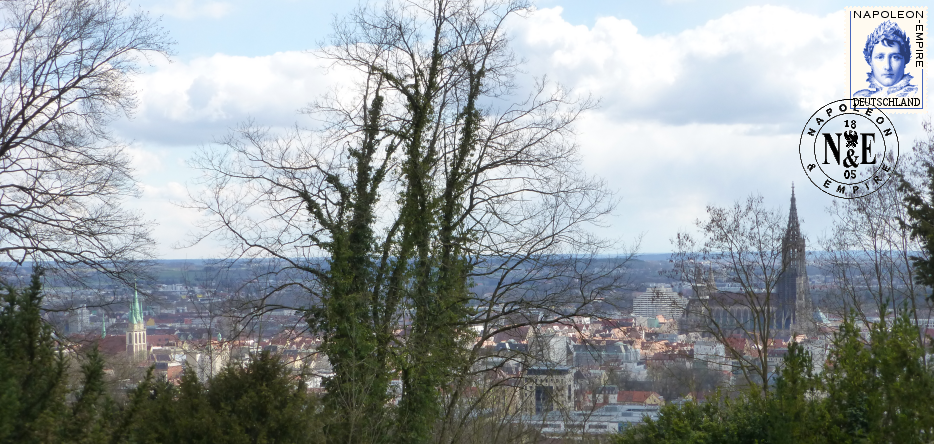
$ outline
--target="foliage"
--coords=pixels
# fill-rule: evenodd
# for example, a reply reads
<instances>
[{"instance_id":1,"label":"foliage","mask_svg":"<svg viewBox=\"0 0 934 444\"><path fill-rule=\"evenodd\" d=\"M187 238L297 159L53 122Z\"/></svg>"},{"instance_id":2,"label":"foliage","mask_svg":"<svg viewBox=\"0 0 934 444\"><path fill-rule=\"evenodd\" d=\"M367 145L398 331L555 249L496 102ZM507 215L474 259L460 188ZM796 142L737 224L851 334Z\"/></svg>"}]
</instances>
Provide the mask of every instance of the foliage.
<instances>
[{"instance_id":1,"label":"foliage","mask_svg":"<svg viewBox=\"0 0 934 444\"><path fill-rule=\"evenodd\" d=\"M924 257L915 255L911 256L915 272L915 282L934 289L934 260L930 259L934 256L934 208L929 204L934 198L934 181L930 181L924 195L917 191L910 183L903 181L901 184L902 190L906 193L904 199L907 206L907 213L911 221L908 225L910 227L912 236L920 240L926 253ZM928 174L934 178L934 166L928 166ZM928 298L934 300L934 290Z\"/></svg>"},{"instance_id":2,"label":"foliage","mask_svg":"<svg viewBox=\"0 0 934 444\"><path fill-rule=\"evenodd\" d=\"M629 429L617 437L616 443L852 443L868 442L913 443L931 442L934 426L934 405L929 401L934 394L934 373L923 362L924 348L917 342L917 332L907 310L890 324L884 321L869 327L869 342L865 342L855 322L849 317L834 336L833 349L823 374L813 375L810 355L802 346L792 343L774 387L764 396L754 390L734 398L719 397L705 404L670 405L663 408L658 419Z\"/></svg>"},{"instance_id":3,"label":"foliage","mask_svg":"<svg viewBox=\"0 0 934 444\"><path fill-rule=\"evenodd\" d=\"M318 403L315 397L308 394L305 386L280 359L265 351L245 366L230 365L206 384L199 381L193 369L186 369L178 386L166 381L154 381L151 368L146 378L134 391L127 406L118 405L107 394L103 359L95 346L81 357L79 385L69 386L66 373L69 362L49 325L40 317L41 295L40 271L35 271L28 289L7 288L0 305L0 443L53 443L153 442L208 443L218 442L241 443L315 443L321 440Z\"/></svg>"},{"instance_id":4,"label":"foliage","mask_svg":"<svg viewBox=\"0 0 934 444\"><path fill-rule=\"evenodd\" d=\"M183 372L179 386L168 382L154 380L150 374L135 392L131 404L134 415L129 433L130 442L229 443L318 443L321 438L316 398L308 394L304 382L297 381L285 364L276 356L263 352L245 366L230 365L206 384L199 381L194 371L188 368Z\"/></svg>"},{"instance_id":5,"label":"foliage","mask_svg":"<svg viewBox=\"0 0 934 444\"><path fill-rule=\"evenodd\" d=\"M52 336L52 330L40 317L41 292L40 273L36 272L33 276L32 284L23 291L8 287L3 297L3 304L0 308L0 368L0 442L39 442L48 441L57 434L53 431L59 420L65 413L65 384L64 380L66 364L64 356L55 350L57 345Z\"/></svg>"},{"instance_id":6,"label":"foliage","mask_svg":"<svg viewBox=\"0 0 934 444\"><path fill-rule=\"evenodd\" d=\"M924 364L924 348L917 343L917 330L906 313L889 324L885 321L869 326L869 344L864 342L854 323L844 323L835 339L835 348L830 357L830 369L825 377L826 407L831 423L830 430L845 432L838 438L856 441L863 436L871 442L930 442L934 425L934 406L930 401L934 388L931 369Z\"/></svg>"},{"instance_id":7,"label":"foliage","mask_svg":"<svg viewBox=\"0 0 934 444\"><path fill-rule=\"evenodd\" d=\"M898 218L902 226L909 228L912 238L920 242L921 254L912 254L910 258L914 267L914 281L918 284L923 285L932 290L928 298L934 304L934 162L931 157L934 152L934 130L930 121L923 124L929 138L927 142L917 142L914 148L918 160L916 168L921 171L910 171L899 174L898 190L903 193L902 198L906 208L906 216ZM912 180L912 176L921 176L921 180Z\"/></svg>"},{"instance_id":8,"label":"foliage","mask_svg":"<svg viewBox=\"0 0 934 444\"><path fill-rule=\"evenodd\" d=\"M115 415L114 405L104 393L103 361L95 348L89 353L81 367L81 378L79 388L69 387L66 375L68 362L53 334L51 327L41 318L40 311L42 297L41 270L33 272L31 285L23 290L7 287L0 308L0 442L30 443L35 442L64 442L93 443L105 441L109 436Z\"/></svg>"},{"instance_id":9,"label":"foliage","mask_svg":"<svg viewBox=\"0 0 934 444\"><path fill-rule=\"evenodd\" d=\"M222 140L222 147L205 149L193 164L204 173L204 191L192 192L191 206L212 216L203 220L205 232L228 240L230 264L253 260L273 283L245 297L236 316L257 317L288 296L292 308L304 311L335 372L324 384L328 439L334 442L457 442L484 402L471 400L485 358L482 344L501 333L531 324L567 321L571 316L592 314L600 300L618 290L623 260L597 259L601 250L614 244L588 232L616 203L604 183L580 171L572 123L594 103L541 80L518 86L519 63L510 51L504 26L509 17L527 12L531 5L526 1L416 0L366 5L336 22L332 39L318 54L344 69L355 83L349 93L322 98L309 109L320 124L317 131L272 131L247 123ZM397 403L388 402L393 376L401 380ZM481 293L472 287L480 278L492 284Z\"/></svg>"},{"instance_id":10,"label":"foliage","mask_svg":"<svg viewBox=\"0 0 934 444\"><path fill-rule=\"evenodd\" d=\"M665 273L670 279L689 283L696 296L686 308L685 318L681 321L688 330L702 333L723 344L728 358L737 363L747 385L759 387L764 393L768 388L764 382L769 380L768 354L784 318L795 301L779 300L780 283L792 264L789 255L797 245L785 245L787 234L798 232L798 223L793 194L790 215L786 216L781 210L767 207L762 196L753 194L729 207L707 206L707 217L696 221L697 232L681 231L673 240L674 252L671 256L672 268ZM736 285L738 289L733 291L717 291L715 285L717 279ZM744 352L748 340L760 353L752 354ZM807 328L807 320L801 316L796 327L801 331Z\"/></svg>"}]
</instances>

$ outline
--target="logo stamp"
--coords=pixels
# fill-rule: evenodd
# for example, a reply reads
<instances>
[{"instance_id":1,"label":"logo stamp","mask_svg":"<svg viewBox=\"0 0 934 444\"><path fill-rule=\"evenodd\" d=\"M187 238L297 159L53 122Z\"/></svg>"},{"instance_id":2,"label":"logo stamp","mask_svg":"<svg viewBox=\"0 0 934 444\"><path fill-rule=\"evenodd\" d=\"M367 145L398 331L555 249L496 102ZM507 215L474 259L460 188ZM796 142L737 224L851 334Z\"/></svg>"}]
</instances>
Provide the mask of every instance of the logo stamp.
<instances>
[{"instance_id":1,"label":"logo stamp","mask_svg":"<svg viewBox=\"0 0 934 444\"><path fill-rule=\"evenodd\" d=\"M929 59L925 56L928 51L926 7L861 7L847 9L849 25L848 65L849 71L849 94L853 101L852 106L858 109L873 108L904 113L917 113L929 110L930 106L925 103L924 65Z\"/></svg>"},{"instance_id":2,"label":"logo stamp","mask_svg":"<svg viewBox=\"0 0 934 444\"><path fill-rule=\"evenodd\" d=\"M899 151L898 136L890 119L881 109L870 107L859 109L851 106L855 100L843 99L826 104L812 115L802 131L799 146L800 159L805 172L812 183L830 196L850 199L866 196L876 191L889 180L898 161Z\"/></svg>"}]
</instances>

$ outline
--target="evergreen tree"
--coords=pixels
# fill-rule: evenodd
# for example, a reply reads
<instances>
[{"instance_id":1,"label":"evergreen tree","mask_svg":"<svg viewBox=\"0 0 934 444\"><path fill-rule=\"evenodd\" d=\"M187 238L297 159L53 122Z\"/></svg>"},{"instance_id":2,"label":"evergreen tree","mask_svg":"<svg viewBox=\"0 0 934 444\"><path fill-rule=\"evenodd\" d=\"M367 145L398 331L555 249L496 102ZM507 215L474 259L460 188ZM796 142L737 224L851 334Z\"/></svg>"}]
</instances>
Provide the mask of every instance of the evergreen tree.
<instances>
[{"instance_id":1,"label":"evergreen tree","mask_svg":"<svg viewBox=\"0 0 934 444\"><path fill-rule=\"evenodd\" d=\"M136 411L129 433L129 442L223 443L316 443L323 439L319 422L317 400L309 394L303 382L297 381L286 366L278 357L263 352L246 366L229 365L219 374L206 383L199 381L194 371L186 368L177 387L172 383L153 379L151 373L135 392L129 410Z\"/></svg>"},{"instance_id":2,"label":"evergreen tree","mask_svg":"<svg viewBox=\"0 0 934 444\"><path fill-rule=\"evenodd\" d=\"M316 443L321 436L316 414L318 401L307 393L307 388L302 379L294 374L280 358L265 351L258 355L245 367L229 366L210 381L206 396L207 404L217 417L223 431L238 437L238 441L230 440L225 442L274 443Z\"/></svg>"},{"instance_id":3,"label":"evergreen tree","mask_svg":"<svg viewBox=\"0 0 934 444\"><path fill-rule=\"evenodd\" d=\"M110 439L113 432L114 421L118 419L120 414L115 403L105 392L104 367L104 359L95 345L84 357L85 362L81 366L82 384L73 395L74 400L68 408L69 419L65 424L64 432L66 437L76 443L97 443L106 442Z\"/></svg>"},{"instance_id":4,"label":"evergreen tree","mask_svg":"<svg viewBox=\"0 0 934 444\"><path fill-rule=\"evenodd\" d=\"M822 375L813 375L809 354L799 345L792 343L773 389L764 396L759 391L752 391L733 399L718 397L706 404L689 403L682 406L664 406L657 420L651 420L623 432L616 439L617 443L858 443L866 442L911 443L931 442L934 429L934 405L929 401L934 394L934 372L924 364L924 348L917 342L917 327L911 322L910 311L906 309L890 323L884 320L869 327L869 342L865 341L854 319L846 319L834 337L832 353Z\"/></svg>"},{"instance_id":5,"label":"evergreen tree","mask_svg":"<svg viewBox=\"0 0 934 444\"><path fill-rule=\"evenodd\" d=\"M33 273L30 286L21 290L7 286L0 305L0 442L31 443L46 442L103 443L111 436L113 423L117 414L115 406L104 392L103 360L95 347L91 350L82 366L79 386L73 389L68 386L66 375L68 363L49 325L41 318L42 288L41 282L42 270L36 269Z\"/></svg>"},{"instance_id":6,"label":"evergreen tree","mask_svg":"<svg viewBox=\"0 0 934 444\"><path fill-rule=\"evenodd\" d=\"M901 443L930 442L934 425L934 405L929 401L934 393L934 376L923 360L924 349L917 342L917 330L906 311L890 324L883 318L880 323L869 326L869 342L864 341L858 328L852 320L845 321L834 339L834 349L830 357L824 383L827 396L823 401L829 416L826 426L829 442L897 442Z\"/></svg>"},{"instance_id":7,"label":"evergreen tree","mask_svg":"<svg viewBox=\"0 0 934 444\"><path fill-rule=\"evenodd\" d=\"M934 205L934 165L927 162L924 166L927 177L924 192L919 190L902 175L899 179L899 191L903 192L906 210L909 220L899 222L911 229L911 235L922 243L923 251L921 255L914 254L910 257L912 261L915 282L932 289L932 293L927 297L934 302Z\"/></svg>"},{"instance_id":8,"label":"evergreen tree","mask_svg":"<svg viewBox=\"0 0 934 444\"><path fill-rule=\"evenodd\" d=\"M65 401L66 388L65 379L66 362L62 353L57 350L51 327L41 319L41 270L35 270L32 276L31 286L21 290L7 286L0 309L0 442L49 442L54 441L66 410Z\"/></svg>"}]
</instances>

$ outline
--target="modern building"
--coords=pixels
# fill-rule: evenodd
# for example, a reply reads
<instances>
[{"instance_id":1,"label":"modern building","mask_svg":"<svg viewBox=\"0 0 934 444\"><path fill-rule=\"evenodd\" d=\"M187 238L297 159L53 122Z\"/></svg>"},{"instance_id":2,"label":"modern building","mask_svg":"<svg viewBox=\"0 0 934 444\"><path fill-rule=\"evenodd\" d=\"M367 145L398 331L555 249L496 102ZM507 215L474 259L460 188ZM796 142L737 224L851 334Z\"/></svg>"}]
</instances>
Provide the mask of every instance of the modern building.
<instances>
[{"instance_id":1,"label":"modern building","mask_svg":"<svg viewBox=\"0 0 934 444\"><path fill-rule=\"evenodd\" d=\"M659 409L655 406L609 404L595 410L566 412L554 411L538 414L530 414L518 415L517 422L540 429L545 436L561 436L561 437L617 433L635 425L643 423L648 419L657 420L659 415Z\"/></svg>"},{"instance_id":2,"label":"modern building","mask_svg":"<svg viewBox=\"0 0 934 444\"><path fill-rule=\"evenodd\" d=\"M657 286L647 288L645 292L635 295L633 303L633 315L649 318L654 318L661 315L668 319L676 319L681 318L688 303L687 299L674 292L670 286L664 285L655 285Z\"/></svg>"}]
</instances>

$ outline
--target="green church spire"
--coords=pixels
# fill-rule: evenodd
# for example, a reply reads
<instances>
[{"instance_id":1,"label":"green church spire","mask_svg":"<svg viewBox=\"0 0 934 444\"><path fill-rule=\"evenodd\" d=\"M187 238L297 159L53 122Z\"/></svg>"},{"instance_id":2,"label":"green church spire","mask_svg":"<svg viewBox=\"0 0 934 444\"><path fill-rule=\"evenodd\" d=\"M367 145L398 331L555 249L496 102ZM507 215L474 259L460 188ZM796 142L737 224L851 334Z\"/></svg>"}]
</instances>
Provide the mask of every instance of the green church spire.
<instances>
[{"instance_id":1,"label":"green church spire","mask_svg":"<svg viewBox=\"0 0 934 444\"><path fill-rule=\"evenodd\" d=\"M143 323L138 296L138 292L134 283L134 296L133 301L131 305L130 318L129 320L131 324L139 324Z\"/></svg>"}]
</instances>

